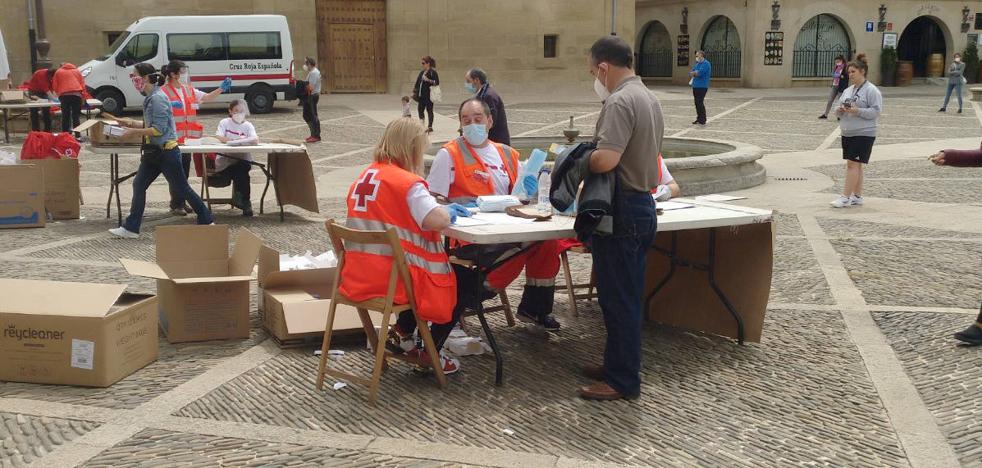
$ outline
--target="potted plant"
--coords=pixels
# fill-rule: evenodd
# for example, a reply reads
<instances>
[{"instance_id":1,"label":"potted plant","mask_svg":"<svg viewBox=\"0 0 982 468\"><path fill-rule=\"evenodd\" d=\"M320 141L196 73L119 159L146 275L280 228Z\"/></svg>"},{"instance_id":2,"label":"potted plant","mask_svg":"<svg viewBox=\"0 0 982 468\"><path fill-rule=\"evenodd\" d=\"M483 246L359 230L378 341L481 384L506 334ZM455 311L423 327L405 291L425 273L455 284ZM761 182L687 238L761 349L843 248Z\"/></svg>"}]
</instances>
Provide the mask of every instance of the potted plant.
<instances>
[{"instance_id":1,"label":"potted plant","mask_svg":"<svg viewBox=\"0 0 982 468\"><path fill-rule=\"evenodd\" d=\"M896 86L897 54L896 50L892 47L886 47L881 50L880 64L881 66L881 86Z\"/></svg>"},{"instance_id":2,"label":"potted plant","mask_svg":"<svg viewBox=\"0 0 982 468\"><path fill-rule=\"evenodd\" d=\"M970 42L962 53L962 58L965 68L963 75L968 83L976 83L980 81L978 75L980 66L980 62L977 45L973 42Z\"/></svg>"}]
</instances>

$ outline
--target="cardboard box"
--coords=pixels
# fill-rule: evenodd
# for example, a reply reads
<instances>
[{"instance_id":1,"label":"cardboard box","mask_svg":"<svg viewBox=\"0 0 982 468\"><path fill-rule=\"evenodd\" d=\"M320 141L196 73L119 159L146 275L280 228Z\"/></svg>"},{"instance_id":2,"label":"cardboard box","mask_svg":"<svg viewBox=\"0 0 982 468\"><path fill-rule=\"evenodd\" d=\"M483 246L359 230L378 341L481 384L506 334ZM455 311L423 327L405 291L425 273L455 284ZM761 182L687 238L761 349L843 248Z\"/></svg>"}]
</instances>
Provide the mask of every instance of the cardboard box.
<instances>
[{"instance_id":1,"label":"cardboard box","mask_svg":"<svg viewBox=\"0 0 982 468\"><path fill-rule=\"evenodd\" d=\"M79 162L75 159L67 158L63 159L25 160L21 163L35 165L43 168L44 206L50 219L58 220L79 219L80 213Z\"/></svg>"},{"instance_id":2,"label":"cardboard box","mask_svg":"<svg viewBox=\"0 0 982 468\"><path fill-rule=\"evenodd\" d=\"M35 383L107 387L156 360L158 355L158 342L156 309L157 299L151 296L123 295L126 285L115 285L7 279L0 279L0 356L0 380Z\"/></svg>"},{"instance_id":3,"label":"cardboard box","mask_svg":"<svg viewBox=\"0 0 982 468\"><path fill-rule=\"evenodd\" d=\"M332 297L333 284L337 268L325 268L289 271L279 271L279 252L266 246L262 246L259 259L260 305L264 328L273 336L281 347L305 343L312 338L318 339L323 337ZM364 340L364 329L356 309L346 305L339 305L337 309L333 336ZM381 313L369 311L373 324L377 326L381 324Z\"/></svg>"},{"instance_id":4,"label":"cardboard box","mask_svg":"<svg viewBox=\"0 0 982 468\"><path fill-rule=\"evenodd\" d=\"M240 229L232 254L229 255L229 227L224 225L200 226L187 225L183 226L159 226L155 231L157 263L125 259L119 260L131 275L157 279L160 326L169 342L174 343L239 338L248 338L250 329L249 284L262 240L246 229Z\"/></svg>"},{"instance_id":5,"label":"cardboard box","mask_svg":"<svg viewBox=\"0 0 982 468\"><path fill-rule=\"evenodd\" d=\"M19 165L0 165L0 228L43 227L45 223L45 200L42 168L37 165L17 164Z\"/></svg>"},{"instance_id":6,"label":"cardboard box","mask_svg":"<svg viewBox=\"0 0 982 468\"><path fill-rule=\"evenodd\" d=\"M2 90L0 93L0 103L24 103L28 101L29 97L27 92L23 90Z\"/></svg>"},{"instance_id":7,"label":"cardboard box","mask_svg":"<svg viewBox=\"0 0 982 468\"><path fill-rule=\"evenodd\" d=\"M78 132L88 132L91 146L139 146L142 142L142 137L137 135L133 135L126 137L114 136L111 129L105 127L119 127L119 123L116 119L100 118L89 119L74 128L73 131ZM116 134L121 134L118 130Z\"/></svg>"}]
</instances>

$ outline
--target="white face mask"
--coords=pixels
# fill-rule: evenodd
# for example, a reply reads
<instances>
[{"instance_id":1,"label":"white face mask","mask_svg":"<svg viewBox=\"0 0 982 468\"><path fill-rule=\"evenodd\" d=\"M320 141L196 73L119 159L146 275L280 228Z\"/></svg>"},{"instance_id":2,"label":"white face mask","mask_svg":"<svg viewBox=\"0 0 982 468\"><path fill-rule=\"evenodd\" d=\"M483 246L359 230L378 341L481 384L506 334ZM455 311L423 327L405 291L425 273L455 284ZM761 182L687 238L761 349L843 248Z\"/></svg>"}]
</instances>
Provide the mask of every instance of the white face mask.
<instances>
[{"instance_id":1,"label":"white face mask","mask_svg":"<svg viewBox=\"0 0 982 468\"><path fill-rule=\"evenodd\" d=\"M599 71L600 69L598 65L598 72L594 82L594 90L597 95L601 100L601 101L605 101L611 94L608 90L605 82L601 82L599 78ZM609 74L609 68L608 71Z\"/></svg>"},{"instance_id":2,"label":"white face mask","mask_svg":"<svg viewBox=\"0 0 982 468\"><path fill-rule=\"evenodd\" d=\"M955 57L954 60L956 62L961 62L961 57Z\"/></svg>"},{"instance_id":3,"label":"white face mask","mask_svg":"<svg viewBox=\"0 0 982 468\"><path fill-rule=\"evenodd\" d=\"M241 112L239 113L233 113L232 116L232 120L237 123L242 124L246 119L246 114Z\"/></svg>"},{"instance_id":4,"label":"white face mask","mask_svg":"<svg viewBox=\"0 0 982 468\"><path fill-rule=\"evenodd\" d=\"M305 71L309 71L309 66L305 64L302 67L303 70Z\"/></svg>"}]
</instances>

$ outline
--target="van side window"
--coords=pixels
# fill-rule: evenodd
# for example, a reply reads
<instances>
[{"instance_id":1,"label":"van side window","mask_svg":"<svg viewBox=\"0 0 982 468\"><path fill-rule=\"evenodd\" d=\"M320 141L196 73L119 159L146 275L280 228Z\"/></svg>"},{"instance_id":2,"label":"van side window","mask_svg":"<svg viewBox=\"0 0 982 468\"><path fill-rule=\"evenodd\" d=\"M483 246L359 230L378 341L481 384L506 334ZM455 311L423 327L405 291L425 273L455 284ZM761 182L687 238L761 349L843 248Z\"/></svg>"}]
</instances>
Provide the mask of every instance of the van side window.
<instances>
[{"instance_id":1,"label":"van side window","mask_svg":"<svg viewBox=\"0 0 982 468\"><path fill-rule=\"evenodd\" d=\"M123 51L124 58L124 62L127 66L152 59L157 55L158 47L158 36L155 34L138 34L129 41Z\"/></svg>"},{"instance_id":2,"label":"van side window","mask_svg":"<svg viewBox=\"0 0 982 468\"><path fill-rule=\"evenodd\" d=\"M169 60L196 61L215 61L227 59L227 49L225 45L224 34L220 33L194 33L190 34L167 34L168 50L168 56Z\"/></svg>"},{"instance_id":3,"label":"van side window","mask_svg":"<svg viewBox=\"0 0 982 468\"><path fill-rule=\"evenodd\" d=\"M282 59L282 53L280 41L280 33L276 32L251 32L247 33L228 33L229 56L229 60Z\"/></svg>"}]
</instances>

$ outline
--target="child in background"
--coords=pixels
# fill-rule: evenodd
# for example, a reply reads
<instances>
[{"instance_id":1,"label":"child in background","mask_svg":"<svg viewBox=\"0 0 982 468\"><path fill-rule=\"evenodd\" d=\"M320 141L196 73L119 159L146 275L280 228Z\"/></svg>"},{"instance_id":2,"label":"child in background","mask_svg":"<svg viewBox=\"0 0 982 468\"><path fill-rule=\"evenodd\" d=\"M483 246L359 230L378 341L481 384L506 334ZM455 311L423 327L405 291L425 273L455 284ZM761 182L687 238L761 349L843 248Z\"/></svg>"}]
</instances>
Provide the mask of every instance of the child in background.
<instances>
[{"instance_id":1,"label":"child in background","mask_svg":"<svg viewBox=\"0 0 982 468\"><path fill-rule=\"evenodd\" d=\"M243 216L250 217L254 215L251 203L251 189L249 172L252 166L249 162L253 160L252 155L248 153L237 153L232 157L219 154L215 160L215 174L208 179L219 186L227 186L230 182L233 188L232 205L242 210ZM231 102L228 109L229 117L220 121L215 135L218 140L229 145L253 145L258 144L258 136L253 125L245 120L249 113L247 104L244 100L240 99Z\"/></svg>"},{"instance_id":2,"label":"child in background","mask_svg":"<svg viewBox=\"0 0 982 468\"><path fill-rule=\"evenodd\" d=\"M404 96L400 99L402 100L403 110L402 117L412 117L411 108L411 98L408 96Z\"/></svg>"}]
</instances>

